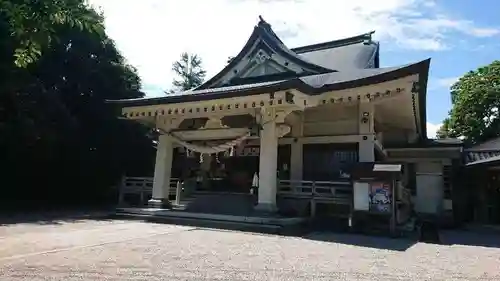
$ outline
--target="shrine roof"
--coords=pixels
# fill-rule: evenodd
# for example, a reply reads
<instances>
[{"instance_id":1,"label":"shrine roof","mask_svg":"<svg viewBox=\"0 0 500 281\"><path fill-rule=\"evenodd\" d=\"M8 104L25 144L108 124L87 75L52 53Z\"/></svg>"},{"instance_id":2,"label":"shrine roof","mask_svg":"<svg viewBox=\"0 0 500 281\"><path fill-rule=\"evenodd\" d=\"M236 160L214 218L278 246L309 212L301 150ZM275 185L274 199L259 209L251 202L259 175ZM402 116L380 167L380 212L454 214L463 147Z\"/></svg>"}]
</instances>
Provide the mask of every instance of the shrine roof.
<instances>
[{"instance_id":1,"label":"shrine roof","mask_svg":"<svg viewBox=\"0 0 500 281\"><path fill-rule=\"evenodd\" d=\"M124 106L143 106L161 104L167 104L219 99L246 96L254 95L291 89L296 89L305 94L313 96L327 91L347 89L370 85L389 81L415 74L419 74L419 78L421 82L421 91L425 102L425 94L430 58L413 64L409 64L396 67L365 69L354 69L343 71L309 75L300 77L255 83L204 89L198 89L185 91L167 95L163 97L131 99L123 100L111 100L107 102Z\"/></svg>"},{"instance_id":2,"label":"shrine roof","mask_svg":"<svg viewBox=\"0 0 500 281\"><path fill-rule=\"evenodd\" d=\"M498 165L500 162L500 151L491 151L489 152L470 152L466 153L465 158L466 166L487 165Z\"/></svg>"},{"instance_id":3,"label":"shrine roof","mask_svg":"<svg viewBox=\"0 0 500 281\"><path fill-rule=\"evenodd\" d=\"M337 70L319 65L304 59L295 52L288 48L272 29L270 24L266 22L263 18L259 16L260 20L254 29L251 35L239 53L218 73L198 87L196 89L202 89L219 87L234 84L223 79L229 75L232 78L238 78L250 65L252 60L264 57L268 59L275 54L283 58L286 62L279 71L282 72L293 72L289 64L295 65L305 73L310 74L330 72ZM247 61L243 67L241 67L241 63Z\"/></svg>"},{"instance_id":4,"label":"shrine roof","mask_svg":"<svg viewBox=\"0 0 500 281\"><path fill-rule=\"evenodd\" d=\"M379 67L379 43L372 41L371 37L374 31L352 37L316 44L293 48L291 50L307 61L317 64L330 69L342 70L368 68L372 67L377 68Z\"/></svg>"},{"instance_id":5,"label":"shrine roof","mask_svg":"<svg viewBox=\"0 0 500 281\"><path fill-rule=\"evenodd\" d=\"M195 89L217 88L239 84L248 84L256 81L264 82L278 79L293 78L317 74L321 74L353 69L379 68L379 43L372 41L372 35L374 31L351 37L289 49L285 44L276 34L268 23L259 16L260 20L242 49L224 68L206 82Z\"/></svg>"}]
</instances>

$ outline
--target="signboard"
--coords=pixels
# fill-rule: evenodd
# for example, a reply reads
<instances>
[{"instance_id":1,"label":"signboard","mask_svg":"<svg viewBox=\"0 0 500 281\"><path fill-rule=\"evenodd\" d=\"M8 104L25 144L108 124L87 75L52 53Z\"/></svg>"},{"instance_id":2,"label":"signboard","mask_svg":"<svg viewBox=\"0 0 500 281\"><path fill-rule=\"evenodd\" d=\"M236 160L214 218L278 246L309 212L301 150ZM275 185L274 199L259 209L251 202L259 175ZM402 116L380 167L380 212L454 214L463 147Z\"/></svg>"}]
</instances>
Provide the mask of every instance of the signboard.
<instances>
[{"instance_id":1,"label":"signboard","mask_svg":"<svg viewBox=\"0 0 500 281\"><path fill-rule=\"evenodd\" d=\"M392 196L392 192L390 184L382 182L371 182L370 185L369 200L370 198L370 211L389 213L391 212Z\"/></svg>"},{"instance_id":2,"label":"signboard","mask_svg":"<svg viewBox=\"0 0 500 281\"><path fill-rule=\"evenodd\" d=\"M259 156L260 154L260 147L258 146L245 146L241 149L236 149L235 151L235 155L240 157L251 156Z\"/></svg>"},{"instance_id":3,"label":"signboard","mask_svg":"<svg viewBox=\"0 0 500 281\"><path fill-rule=\"evenodd\" d=\"M401 170L402 165L400 164L375 164L373 168L373 171L378 172L382 171L387 172L400 172Z\"/></svg>"}]
</instances>

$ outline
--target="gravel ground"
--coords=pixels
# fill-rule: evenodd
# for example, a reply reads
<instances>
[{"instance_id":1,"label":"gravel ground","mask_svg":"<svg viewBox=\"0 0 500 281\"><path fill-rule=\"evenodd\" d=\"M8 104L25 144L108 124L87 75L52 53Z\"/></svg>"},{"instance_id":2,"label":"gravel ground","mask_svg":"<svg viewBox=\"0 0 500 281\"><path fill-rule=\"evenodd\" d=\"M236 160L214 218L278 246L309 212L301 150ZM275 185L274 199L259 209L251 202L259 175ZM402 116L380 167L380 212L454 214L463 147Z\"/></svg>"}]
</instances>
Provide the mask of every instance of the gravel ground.
<instances>
[{"instance_id":1,"label":"gravel ground","mask_svg":"<svg viewBox=\"0 0 500 281\"><path fill-rule=\"evenodd\" d=\"M0 226L0 280L157 280L366 280L500 280L500 236L454 232L442 233L443 240L462 244L438 245L420 243L414 244L404 240L341 234L314 233L303 238L245 233L130 221L108 220L82 220L69 222L53 222L49 224L16 224ZM460 245L481 242L483 246Z\"/></svg>"}]
</instances>

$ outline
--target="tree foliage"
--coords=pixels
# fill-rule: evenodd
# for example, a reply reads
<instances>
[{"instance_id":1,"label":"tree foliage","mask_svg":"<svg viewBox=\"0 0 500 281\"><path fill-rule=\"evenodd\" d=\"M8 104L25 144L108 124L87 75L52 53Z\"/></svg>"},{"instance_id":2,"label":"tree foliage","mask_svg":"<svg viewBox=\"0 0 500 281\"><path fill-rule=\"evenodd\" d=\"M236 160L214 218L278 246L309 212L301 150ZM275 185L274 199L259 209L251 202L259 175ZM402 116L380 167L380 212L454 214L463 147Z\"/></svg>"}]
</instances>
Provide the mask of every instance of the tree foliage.
<instances>
[{"instance_id":1,"label":"tree foliage","mask_svg":"<svg viewBox=\"0 0 500 281\"><path fill-rule=\"evenodd\" d=\"M451 119L447 118L443 120L441 127L437 130L436 135L437 138L440 139L444 139L451 138L450 131L450 120Z\"/></svg>"},{"instance_id":2,"label":"tree foliage","mask_svg":"<svg viewBox=\"0 0 500 281\"><path fill-rule=\"evenodd\" d=\"M104 29L100 15L93 10L88 8L83 1L79 0L0 0L0 5L1 17L8 20L8 28L13 40L15 41L13 51L15 58L15 64L19 66L24 67L33 62L41 56L43 49L58 40L57 27L68 25L66 26L76 27L81 30L91 31L104 37Z\"/></svg>"},{"instance_id":3,"label":"tree foliage","mask_svg":"<svg viewBox=\"0 0 500 281\"><path fill-rule=\"evenodd\" d=\"M0 0L3 8L9 8L0 13L0 146L4 167L0 170L2 199L12 203L21 200L37 200L54 204L81 201L87 203L109 198L110 187L115 184L123 173L135 173L143 175L152 170L155 151L141 126L117 119L118 112L104 101L108 99L139 98L144 95L140 90L140 80L134 68L127 64L115 47L113 41L104 34L88 27L103 27L102 17L79 1L38 1ZM28 60L13 55L23 46L21 37L37 47L36 57L28 56ZM81 14L89 17L82 20L77 17L69 18L75 12L67 7L75 7ZM59 11L60 15L45 16L48 11ZM47 27L47 31L36 31L40 27ZM12 27L22 27L14 34Z\"/></svg>"},{"instance_id":4,"label":"tree foliage","mask_svg":"<svg viewBox=\"0 0 500 281\"><path fill-rule=\"evenodd\" d=\"M500 136L500 117L499 113L500 103L500 61L495 61L490 64L469 72L459 79L451 88L452 108L447 119L443 124L440 130L439 137L464 137L466 141L473 143L481 142L490 138Z\"/></svg>"},{"instance_id":5,"label":"tree foliage","mask_svg":"<svg viewBox=\"0 0 500 281\"><path fill-rule=\"evenodd\" d=\"M173 63L172 69L178 78L174 79L172 83L174 87L171 92L179 91L183 91L195 88L203 83L206 73L202 66L202 60L198 55L194 54L189 54L185 52L181 54L180 60Z\"/></svg>"}]
</instances>

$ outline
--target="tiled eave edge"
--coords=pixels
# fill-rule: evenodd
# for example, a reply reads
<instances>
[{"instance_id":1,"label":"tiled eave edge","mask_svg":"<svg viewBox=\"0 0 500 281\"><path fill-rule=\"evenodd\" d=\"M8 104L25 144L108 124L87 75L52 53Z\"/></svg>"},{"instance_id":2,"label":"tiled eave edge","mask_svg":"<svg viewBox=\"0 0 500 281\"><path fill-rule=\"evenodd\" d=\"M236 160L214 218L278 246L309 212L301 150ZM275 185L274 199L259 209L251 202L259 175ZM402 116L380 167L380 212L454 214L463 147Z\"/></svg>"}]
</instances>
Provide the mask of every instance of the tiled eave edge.
<instances>
[{"instance_id":1,"label":"tiled eave edge","mask_svg":"<svg viewBox=\"0 0 500 281\"><path fill-rule=\"evenodd\" d=\"M248 96L244 96L197 101L169 104L157 104L141 106L122 107L122 116L131 119L140 119L157 116L161 116L175 118L193 118L206 117L212 115L231 115L239 113L249 113L256 112L256 110L264 107L287 108L291 107L299 110L304 108L300 106L301 102L304 97L293 97L292 101L286 99L291 99L291 93L286 91L280 91L282 92L265 93Z\"/></svg>"},{"instance_id":2,"label":"tiled eave edge","mask_svg":"<svg viewBox=\"0 0 500 281\"><path fill-rule=\"evenodd\" d=\"M126 106L122 108L122 116L133 120L150 119L155 117L178 118L184 119L214 116L243 114L257 112L258 109L265 107L273 107L277 109L296 110L302 110L306 108L327 104L350 104L360 102L369 102L376 103L385 101L399 95L416 95L411 90L413 83L418 79L418 75L413 75L396 80L355 88L340 90L334 90L325 92L311 96L295 88L274 92L232 97L180 103L162 104L156 104L140 106Z\"/></svg>"}]
</instances>

